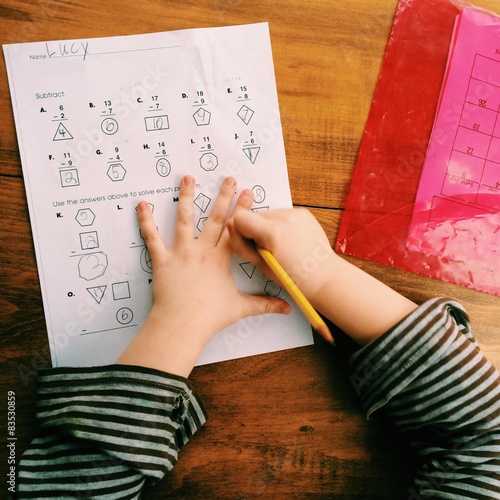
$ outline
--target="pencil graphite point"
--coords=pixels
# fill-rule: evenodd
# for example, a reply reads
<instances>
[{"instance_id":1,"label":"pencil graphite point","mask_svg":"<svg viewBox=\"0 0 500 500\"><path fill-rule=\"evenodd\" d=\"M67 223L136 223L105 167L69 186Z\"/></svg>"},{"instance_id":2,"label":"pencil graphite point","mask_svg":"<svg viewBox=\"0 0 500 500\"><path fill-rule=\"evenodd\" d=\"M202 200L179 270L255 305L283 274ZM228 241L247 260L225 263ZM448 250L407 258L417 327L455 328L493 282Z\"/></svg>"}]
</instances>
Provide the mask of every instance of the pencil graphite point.
<instances>
[{"instance_id":1,"label":"pencil graphite point","mask_svg":"<svg viewBox=\"0 0 500 500\"><path fill-rule=\"evenodd\" d=\"M327 341L332 344L335 344L335 341L327 325L323 324L324 325L319 325L316 329L323 337Z\"/></svg>"}]
</instances>

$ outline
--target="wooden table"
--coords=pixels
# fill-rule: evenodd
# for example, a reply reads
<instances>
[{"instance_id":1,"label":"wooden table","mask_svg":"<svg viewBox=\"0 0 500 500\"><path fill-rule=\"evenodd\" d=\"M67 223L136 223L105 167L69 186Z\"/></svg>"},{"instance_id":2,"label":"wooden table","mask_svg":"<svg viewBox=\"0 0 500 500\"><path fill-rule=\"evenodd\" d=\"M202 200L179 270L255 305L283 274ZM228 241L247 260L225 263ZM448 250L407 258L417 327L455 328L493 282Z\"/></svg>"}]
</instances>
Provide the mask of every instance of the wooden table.
<instances>
[{"instance_id":1,"label":"wooden table","mask_svg":"<svg viewBox=\"0 0 500 500\"><path fill-rule=\"evenodd\" d=\"M398 0L303 1L181 0L142 0L130 3L116 0L41 1L3 0L0 4L0 43L84 38L269 21L292 193L295 204L310 207L323 225L333 244L341 218L351 176ZM405 498L411 469L408 453L386 421L367 422L348 380L346 363L334 349L328 349L320 339L314 346L196 368L191 377L209 412L210 420L181 453L180 462L160 486L146 491L144 498L207 499L296 498ZM16 391L17 454L28 445L34 431L34 398L36 370L51 366L24 187L4 64L0 66L0 274L2 390L0 420L1 436L6 436L7 391ZM472 319L475 335L488 357L500 367L500 299L384 266L348 258L418 303L436 295L453 296L465 305ZM480 4L493 9L499 2L483 0ZM0 458L2 478L6 472L7 459Z\"/></svg>"}]
</instances>

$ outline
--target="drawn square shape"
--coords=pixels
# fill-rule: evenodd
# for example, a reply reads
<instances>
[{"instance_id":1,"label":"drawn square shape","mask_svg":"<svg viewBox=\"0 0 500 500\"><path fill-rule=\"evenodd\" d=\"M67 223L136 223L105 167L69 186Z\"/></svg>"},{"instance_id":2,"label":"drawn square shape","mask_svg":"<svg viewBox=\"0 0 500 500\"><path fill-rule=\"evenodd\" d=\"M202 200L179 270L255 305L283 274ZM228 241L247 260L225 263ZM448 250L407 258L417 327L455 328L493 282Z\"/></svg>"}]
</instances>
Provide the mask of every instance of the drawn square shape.
<instances>
[{"instance_id":1,"label":"drawn square shape","mask_svg":"<svg viewBox=\"0 0 500 500\"><path fill-rule=\"evenodd\" d=\"M130 290L129 281L126 281L122 282L113 283L112 288L113 296L114 300L118 300L127 299L131 297Z\"/></svg>"},{"instance_id":2,"label":"drawn square shape","mask_svg":"<svg viewBox=\"0 0 500 500\"><path fill-rule=\"evenodd\" d=\"M71 169L64 169L59 172L60 177L61 185L64 188L68 187L79 186L80 184L78 171L75 167Z\"/></svg>"},{"instance_id":3,"label":"drawn square shape","mask_svg":"<svg viewBox=\"0 0 500 500\"><path fill-rule=\"evenodd\" d=\"M79 234L81 249L84 250L94 249L99 248L99 240L97 231L90 231L88 232L83 232Z\"/></svg>"},{"instance_id":4,"label":"drawn square shape","mask_svg":"<svg viewBox=\"0 0 500 500\"><path fill-rule=\"evenodd\" d=\"M165 130L170 128L169 123L169 119L167 115L160 115L156 116L145 117L145 123L146 131Z\"/></svg>"}]
</instances>

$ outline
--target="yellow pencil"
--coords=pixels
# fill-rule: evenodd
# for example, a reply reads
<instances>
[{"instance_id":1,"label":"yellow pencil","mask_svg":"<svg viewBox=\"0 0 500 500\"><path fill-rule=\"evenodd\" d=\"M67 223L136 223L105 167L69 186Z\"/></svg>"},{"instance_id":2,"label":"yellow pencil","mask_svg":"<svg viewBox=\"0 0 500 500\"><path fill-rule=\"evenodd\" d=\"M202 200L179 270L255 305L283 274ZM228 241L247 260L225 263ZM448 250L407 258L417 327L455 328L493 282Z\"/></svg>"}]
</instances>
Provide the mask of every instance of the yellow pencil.
<instances>
[{"instance_id":1,"label":"yellow pencil","mask_svg":"<svg viewBox=\"0 0 500 500\"><path fill-rule=\"evenodd\" d=\"M328 342L333 343L334 341L333 337L328 327L320 316L280 264L270 251L259 247L257 247L257 251L274 273L279 280L281 284L287 291L308 320L314 329L324 337Z\"/></svg>"}]
</instances>

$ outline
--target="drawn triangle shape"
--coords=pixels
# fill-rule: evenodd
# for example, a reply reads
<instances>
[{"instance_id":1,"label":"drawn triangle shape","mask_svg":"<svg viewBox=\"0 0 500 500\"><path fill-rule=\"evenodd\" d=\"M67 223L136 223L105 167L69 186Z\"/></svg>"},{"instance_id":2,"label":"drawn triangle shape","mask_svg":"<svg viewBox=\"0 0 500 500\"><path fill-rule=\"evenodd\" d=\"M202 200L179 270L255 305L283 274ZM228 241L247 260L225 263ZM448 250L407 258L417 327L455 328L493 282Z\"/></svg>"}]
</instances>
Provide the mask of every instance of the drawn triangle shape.
<instances>
[{"instance_id":1,"label":"drawn triangle shape","mask_svg":"<svg viewBox=\"0 0 500 500\"><path fill-rule=\"evenodd\" d=\"M73 139L73 137L65 126L61 123L59 123L56 132L54 136L53 141L57 141Z\"/></svg>"},{"instance_id":2,"label":"drawn triangle shape","mask_svg":"<svg viewBox=\"0 0 500 500\"><path fill-rule=\"evenodd\" d=\"M243 263L239 264L241 268L250 279L252 278L255 272L256 268L257 267L249 262L245 262L247 263Z\"/></svg>"},{"instance_id":3,"label":"drawn triangle shape","mask_svg":"<svg viewBox=\"0 0 500 500\"><path fill-rule=\"evenodd\" d=\"M252 147L247 147L243 148L243 150L250 161L254 164L260 151L261 147L259 146L250 146Z\"/></svg>"},{"instance_id":4,"label":"drawn triangle shape","mask_svg":"<svg viewBox=\"0 0 500 500\"><path fill-rule=\"evenodd\" d=\"M107 285L102 285L104 286L99 286L87 288L87 290L92 297L97 303L98 305L101 302L105 292Z\"/></svg>"}]
</instances>

